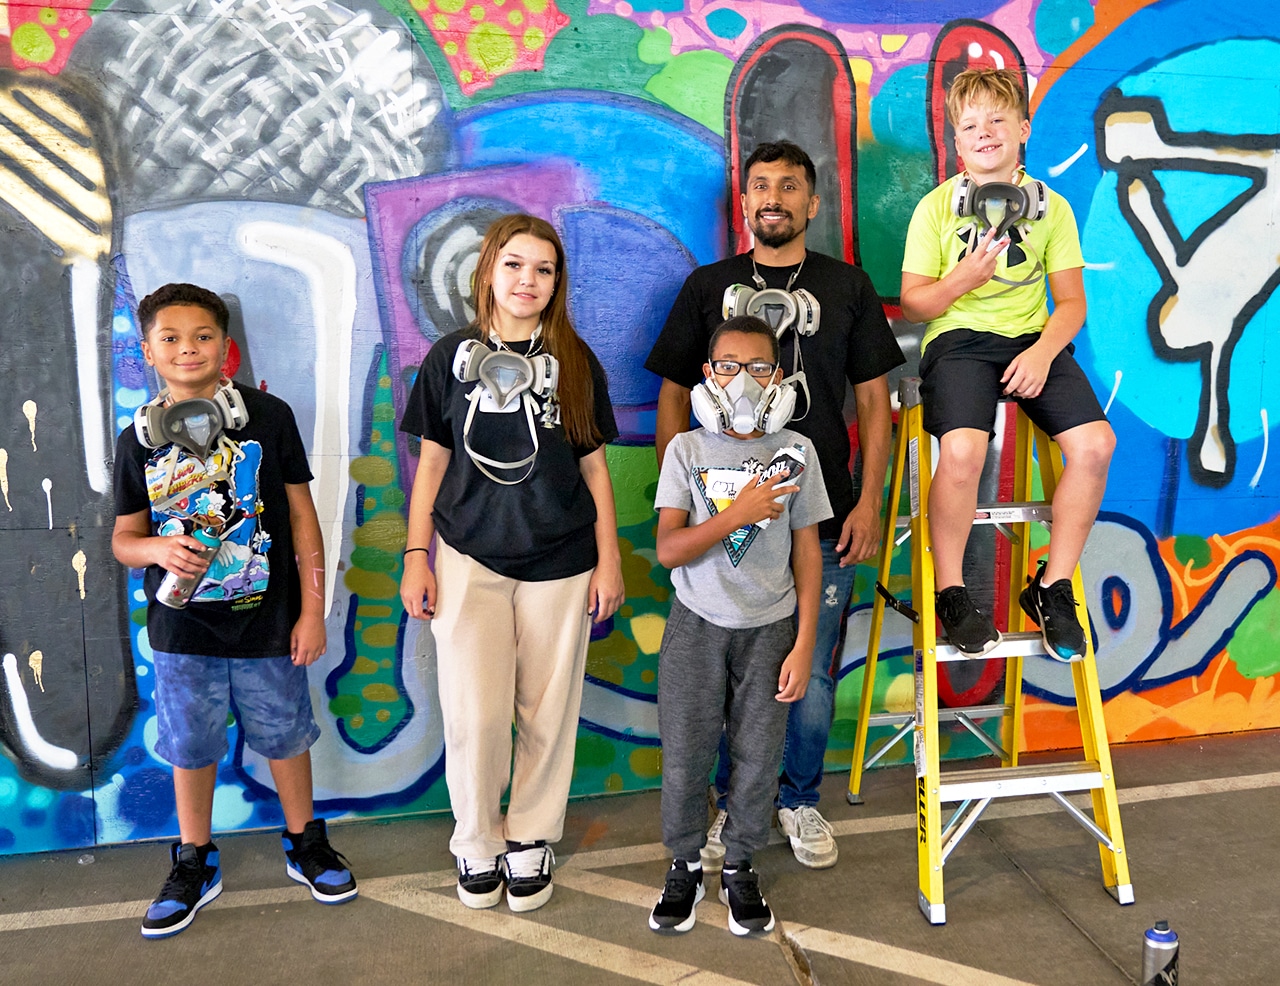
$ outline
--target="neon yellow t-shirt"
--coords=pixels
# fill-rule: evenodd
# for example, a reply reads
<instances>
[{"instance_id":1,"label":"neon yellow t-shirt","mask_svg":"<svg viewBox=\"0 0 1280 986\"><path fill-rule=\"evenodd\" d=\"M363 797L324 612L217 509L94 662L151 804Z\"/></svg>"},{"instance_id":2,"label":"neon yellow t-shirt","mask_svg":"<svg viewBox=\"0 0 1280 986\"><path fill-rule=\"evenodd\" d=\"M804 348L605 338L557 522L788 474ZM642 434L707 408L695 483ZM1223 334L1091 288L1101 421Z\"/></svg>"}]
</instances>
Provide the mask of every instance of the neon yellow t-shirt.
<instances>
[{"instance_id":1,"label":"neon yellow t-shirt","mask_svg":"<svg viewBox=\"0 0 1280 986\"><path fill-rule=\"evenodd\" d=\"M1047 274L1084 266L1075 218L1068 202L1058 194L1049 191L1044 219L1019 225L1024 242L1012 244L999 259L995 275L1014 282L1032 277L1038 257L1044 271L1030 284L1013 288L994 279L957 299L941 316L929 322L921 346L921 352L940 333L958 327L1013 337L1041 331L1048 320ZM957 265L969 241L968 232L976 221L974 217L958 217L951 208L958 175L952 177L927 194L915 208L907 233L902 271L940 280ZM1031 180L1023 172L1018 184L1024 185ZM1012 253L1015 264L1008 264Z\"/></svg>"}]
</instances>

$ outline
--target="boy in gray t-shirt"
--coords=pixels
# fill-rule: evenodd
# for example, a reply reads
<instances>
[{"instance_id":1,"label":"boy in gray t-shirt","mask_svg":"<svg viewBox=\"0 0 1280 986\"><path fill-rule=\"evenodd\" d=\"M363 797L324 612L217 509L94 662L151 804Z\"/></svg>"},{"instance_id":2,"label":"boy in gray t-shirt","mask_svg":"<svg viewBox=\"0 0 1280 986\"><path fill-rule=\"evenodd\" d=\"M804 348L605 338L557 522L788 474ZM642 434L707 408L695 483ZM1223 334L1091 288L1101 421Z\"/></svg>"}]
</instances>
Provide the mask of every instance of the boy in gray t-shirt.
<instances>
[{"instance_id":1,"label":"boy in gray t-shirt","mask_svg":"<svg viewBox=\"0 0 1280 986\"><path fill-rule=\"evenodd\" d=\"M660 650L658 706L663 751L662 840L674 855L662 896L651 912L649 926L657 932L684 932L694 927L696 903L704 896L700 851L706 840L706 788L722 730L726 733L734 767L728 791L728 817L721 836L726 848L719 898L729 907L729 929L738 935L773 929L774 920L751 866L752 853L766 845L790 702L801 699L807 686L816 631L821 571L818 523L832 515L816 454L805 437L782 428L795 396L780 386L777 338L765 321L740 316L724 323L712 336L705 380L693 393L694 410L704 428L675 436L664 459L656 495L658 560L670 568L676 592ZM793 468L762 478L776 452L790 445L800 448L803 472Z\"/></svg>"}]
</instances>

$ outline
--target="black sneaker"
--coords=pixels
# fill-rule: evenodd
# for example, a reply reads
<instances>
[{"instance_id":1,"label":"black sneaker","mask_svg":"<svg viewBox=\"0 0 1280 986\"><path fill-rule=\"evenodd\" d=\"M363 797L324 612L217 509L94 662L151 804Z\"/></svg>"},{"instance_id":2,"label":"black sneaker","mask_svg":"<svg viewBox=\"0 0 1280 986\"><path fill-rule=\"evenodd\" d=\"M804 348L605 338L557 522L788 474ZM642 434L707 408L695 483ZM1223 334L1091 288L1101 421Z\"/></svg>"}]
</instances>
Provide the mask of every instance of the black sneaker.
<instances>
[{"instance_id":1,"label":"black sneaker","mask_svg":"<svg viewBox=\"0 0 1280 986\"><path fill-rule=\"evenodd\" d=\"M726 866L722 871L719 898L729 910L728 925L733 934L743 936L753 932L768 932L774 928L774 915L760 892L758 875L747 864L734 868Z\"/></svg>"},{"instance_id":2,"label":"black sneaker","mask_svg":"<svg viewBox=\"0 0 1280 986\"><path fill-rule=\"evenodd\" d=\"M675 859L667 873L664 889L661 897L652 910L649 919L649 926L653 931L661 933L682 933L691 930L696 922L696 905L704 898L705 892L702 868L691 870L685 860Z\"/></svg>"},{"instance_id":3,"label":"black sneaker","mask_svg":"<svg viewBox=\"0 0 1280 986\"><path fill-rule=\"evenodd\" d=\"M190 843L172 843L171 848L172 867L159 895L146 911L140 933L147 938L163 938L179 933L191 923L199 909L217 897L222 891L219 852L215 844L211 842L200 848Z\"/></svg>"},{"instance_id":4,"label":"black sneaker","mask_svg":"<svg viewBox=\"0 0 1280 986\"><path fill-rule=\"evenodd\" d=\"M479 909L489 908L497 904L501 898L504 882L502 871L502 856L494 857L457 857L458 877L457 890L458 896L462 903L470 908Z\"/></svg>"},{"instance_id":5,"label":"black sneaker","mask_svg":"<svg viewBox=\"0 0 1280 986\"><path fill-rule=\"evenodd\" d=\"M1046 563L1041 561L1034 576L1019 597L1021 609L1040 626L1047 653L1053 659L1066 663L1082 659L1085 652L1084 631L1077 617L1071 579L1060 579L1046 587L1041 584Z\"/></svg>"},{"instance_id":6,"label":"black sneaker","mask_svg":"<svg viewBox=\"0 0 1280 986\"><path fill-rule=\"evenodd\" d=\"M349 869L349 863L343 855L332 848L328 841L326 825L324 819L314 819L306 823L303 833L296 835L285 831L281 838L287 859L286 874L293 880L309 886L313 897L321 903L330 904L342 903L357 896L356 882Z\"/></svg>"},{"instance_id":7,"label":"black sneaker","mask_svg":"<svg viewBox=\"0 0 1280 986\"><path fill-rule=\"evenodd\" d=\"M981 656L995 647L1002 639L991 618L976 607L971 600L965 585L949 587L936 593L936 610L948 642L962 653L973 656Z\"/></svg>"},{"instance_id":8,"label":"black sneaker","mask_svg":"<svg viewBox=\"0 0 1280 986\"><path fill-rule=\"evenodd\" d=\"M508 905L513 912L531 911L540 907L549 900L553 892L552 869L554 862L554 852L541 841L527 844L508 842L508 850L503 859L503 869L507 887L506 893Z\"/></svg>"}]
</instances>

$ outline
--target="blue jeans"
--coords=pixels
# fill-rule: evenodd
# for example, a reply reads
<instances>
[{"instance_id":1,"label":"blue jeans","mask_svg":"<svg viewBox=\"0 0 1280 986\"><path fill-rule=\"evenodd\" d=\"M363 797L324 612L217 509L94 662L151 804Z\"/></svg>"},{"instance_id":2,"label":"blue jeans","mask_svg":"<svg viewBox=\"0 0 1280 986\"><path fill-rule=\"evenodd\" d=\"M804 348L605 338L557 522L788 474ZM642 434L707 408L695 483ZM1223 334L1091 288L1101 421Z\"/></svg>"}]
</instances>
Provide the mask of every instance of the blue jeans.
<instances>
[{"instance_id":1,"label":"blue jeans","mask_svg":"<svg viewBox=\"0 0 1280 986\"><path fill-rule=\"evenodd\" d=\"M826 749L834 713L835 680L833 675L834 653L853 590L856 566L840 567L834 539L823 539L821 543L823 566L817 630L810 681L804 697L791 706L788 718L777 806L791 808L817 805ZM725 739L722 733L715 782L718 808L724 809L731 763Z\"/></svg>"}]
</instances>

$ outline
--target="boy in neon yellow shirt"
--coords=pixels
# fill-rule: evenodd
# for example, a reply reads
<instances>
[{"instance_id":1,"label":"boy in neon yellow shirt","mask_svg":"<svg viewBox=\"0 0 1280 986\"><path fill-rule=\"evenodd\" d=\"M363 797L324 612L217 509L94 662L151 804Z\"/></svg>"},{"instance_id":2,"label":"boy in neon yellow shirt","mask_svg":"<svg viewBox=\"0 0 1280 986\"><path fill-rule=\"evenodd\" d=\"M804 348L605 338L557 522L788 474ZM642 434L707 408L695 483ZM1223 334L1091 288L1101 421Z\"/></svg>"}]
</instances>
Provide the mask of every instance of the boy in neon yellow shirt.
<instances>
[{"instance_id":1,"label":"boy in neon yellow shirt","mask_svg":"<svg viewBox=\"0 0 1280 986\"><path fill-rule=\"evenodd\" d=\"M1049 656L1067 662L1084 654L1084 632L1076 617L1070 581L1101 503L1115 438L1088 380L1071 355L1086 313L1078 232L1069 203L1026 175L1020 164L1021 149L1031 131L1025 94L1015 70L975 69L959 74L947 94L947 110L965 171L935 188L916 206L907 235L900 300L906 318L928 325L922 344L921 374L925 429L939 439L941 449L930 491L929 512L938 590L937 609L946 636L962 653L985 654L1001 640L990 616L975 607L963 583L962 558L976 507L979 481L1000 396L1012 397L1061 447L1066 465L1056 491L1050 551L1020 599L1023 609L1040 624Z\"/></svg>"}]
</instances>

